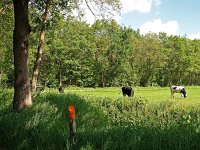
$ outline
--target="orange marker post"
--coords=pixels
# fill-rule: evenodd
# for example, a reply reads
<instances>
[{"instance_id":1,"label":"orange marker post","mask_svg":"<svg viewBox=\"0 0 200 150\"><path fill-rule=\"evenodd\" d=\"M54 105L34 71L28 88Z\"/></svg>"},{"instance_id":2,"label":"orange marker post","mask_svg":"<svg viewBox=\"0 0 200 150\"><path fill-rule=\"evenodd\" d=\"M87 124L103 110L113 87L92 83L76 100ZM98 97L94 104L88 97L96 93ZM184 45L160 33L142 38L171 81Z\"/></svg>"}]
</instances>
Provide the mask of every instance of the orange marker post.
<instances>
[{"instance_id":1,"label":"orange marker post","mask_svg":"<svg viewBox=\"0 0 200 150\"><path fill-rule=\"evenodd\" d=\"M68 107L68 112L69 124L70 134L70 138L73 144L75 144L76 140L75 138L76 136L76 127L75 116L76 118L75 111L75 107L71 105L69 106Z\"/></svg>"}]
</instances>

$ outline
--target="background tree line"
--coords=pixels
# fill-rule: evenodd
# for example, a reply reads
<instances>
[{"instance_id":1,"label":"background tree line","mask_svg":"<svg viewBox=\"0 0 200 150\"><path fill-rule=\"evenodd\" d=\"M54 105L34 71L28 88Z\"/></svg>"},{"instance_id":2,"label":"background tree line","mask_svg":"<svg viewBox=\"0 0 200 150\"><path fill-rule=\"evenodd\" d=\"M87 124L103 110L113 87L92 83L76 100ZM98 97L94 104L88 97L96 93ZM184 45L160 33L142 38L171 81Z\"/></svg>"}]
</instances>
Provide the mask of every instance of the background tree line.
<instances>
[{"instance_id":1,"label":"background tree line","mask_svg":"<svg viewBox=\"0 0 200 150\"><path fill-rule=\"evenodd\" d=\"M45 38L44 51L38 76L38 85L53 85L58 86L60 82L67 86L72 85L86 87L103 87L128 85L151 86L168 86L171 84L200 85L200 59L198 59L200 54L200 40L191 40L184 36L169 36L164 33L155 34L153 33L142 35L139 30L136 31L129 27L121 26L114 20L96 20L94 24L90 25L78 18L70 16L64 16L57 12L54 15L54 19L46 22L45 30L48 30ZM13 46L13 40L12 38L14 25L13 16L13 7L7 7L4 11L0 13L0 82L1 86L14 84L14 63L12 50ZM39 40L39 34L41 31L41 23L39 19L40 12L36 11L33 6L29 15L32 28L29 40L29 51L30 77L32 77L32 72L37 54Z\"/></svg>"},{"instance_id":2,"label":"background tree line","mask_svg":"<svg viewBox=\"0 0 200 150\"><path fill-rule=\"evenodd\" d=\"M9 16L5 16L7 7L9 8L13 14L13 30L13 41L14 71L14 77L13 82L14 88L13 107L14 111L18 112L23 109L27 107L32 105L32 99L31 95L35 92L39 74L41 62L45 45L46 32L49 28L53 22L56 22L57 18L61 13L66 19L70 16L76 16L79 18L83 18L85 11L80 7L86 5L86 9L89 9L93 15L98 16L104 17L112 14L112 12L119 12L121 5L120 0L112 0L114 1L106 0L97 1L95 0L60 0L62 1L54 0L20 0L22 1L14 0L0 0L0 14L2 14L2 20ZM29 43L30 35L31 31L39 32L37 55L35 60L33 69L32 74L32 79L30 82L29 71ZM2 80L3 69L1 69L1 74L0 80ZM62 85L61 79L60 81L60 87ZM32 21L30 26L30 17ZM61 73L60 74L60 79L62 78ZM31 30L33 26L34 30Z\"/></svg>"}]
</instances>

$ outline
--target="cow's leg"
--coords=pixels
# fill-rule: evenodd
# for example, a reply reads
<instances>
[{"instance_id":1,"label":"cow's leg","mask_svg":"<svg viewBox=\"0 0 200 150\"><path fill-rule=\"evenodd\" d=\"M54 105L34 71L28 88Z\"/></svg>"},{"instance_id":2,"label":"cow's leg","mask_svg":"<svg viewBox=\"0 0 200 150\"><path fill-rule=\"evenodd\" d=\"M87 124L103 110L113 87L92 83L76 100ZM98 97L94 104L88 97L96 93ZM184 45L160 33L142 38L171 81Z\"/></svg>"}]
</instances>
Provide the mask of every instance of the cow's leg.
<instances>
[{"instance_id":1,"label":"cow's leg","mask_svg":"<svg viewBox=\"0 0 200 150\"><path fill-rule=\"evenodd\" d=\"M184 98L185 98L184 92L183 94L181 91L181 97Z\"/></svg>"},{"instance_id":2,"label":"cow's leg","mask_svg":"<svg viewBox=\"0 0 200 150\"><path fill-rule=\"evenodd\" d=\"M133 97L133 89L130 89L129 97Z\"/></svg>"},{"instance_id":3,"label":"cow's leg","mask_svg":"<svg viewBox=\"0 0 200 150\"><path fill-rule=\"evenodd\" d=\"M171 93L171 98L173 98L173 94L172 89L170 89Z\"/></svg>"},{"instance_id":4,"label":"cow's leg","mask_svg":"<svg viewBox=\"0 0 200 150\"><path fill-rule=\"evenodd\" d=\"M180 91L181 97L182 99L183 97L183 95Z\"/></svg>"}]
</instances>

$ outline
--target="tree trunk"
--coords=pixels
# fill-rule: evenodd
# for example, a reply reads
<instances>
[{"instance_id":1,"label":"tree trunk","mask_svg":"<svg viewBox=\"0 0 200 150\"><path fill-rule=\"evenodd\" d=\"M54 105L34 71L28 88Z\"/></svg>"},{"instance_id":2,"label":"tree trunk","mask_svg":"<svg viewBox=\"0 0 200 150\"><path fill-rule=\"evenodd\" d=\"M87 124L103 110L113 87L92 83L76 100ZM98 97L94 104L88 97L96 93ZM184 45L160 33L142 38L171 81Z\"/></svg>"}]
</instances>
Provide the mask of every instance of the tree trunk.
<instances>
[{"instance_id":1,"label":"tree trunk","mask_svg":"<svg viewBox=\"0 0 200 150\"><path fill-rule=\"evenodd\" d=\"M102 71L102 87L105 87L105 70L103 66Z\"/></svg>"},{"instance_id":2,"label":"tree trunk","mask_svg":"<svg viewBox=\"0 0 200 150\"><path fill-rule=\"evenodd\" d=\"M28 0L13 0L14 6L15 22L13 38L13 43L14 63L14 91L13 108L16 112L28 106L32 105L32 102L30 90L29 70L28 61L28 43L30 31L31 31L28 18Z\"/></svg>"},{"instance_id":3,"label":"tree trunk","mask_svg":"<svg viewBox=\"0 0 200 150\"><path fill-rule=\"evenodd\" d=\"M41 63L43 50L44 50L44 45L45 35L45 31L42 31L40 34L40 43L38 47L37 55L36 60L34 66L32 77L31 84L31 91L34 92L35 92L36 88L37 80L39 72L39 67Z\"/></svg>"},{"instance_id":4,"label":"tree trunk","mask_svg":"<svg viewBox=\"0 0 200 150\"><path fill-rule=\"evenodd\" d=\"M3 75L2 67L0 67L0 88L2 85L2 75L3 77L2 73Z\"/></svg>"},{"instance_id":5,"label":"tree trunk","mask_svg":"<svg viewBox=\"0 0 200 150\"><path fill-rule=\"evenodd\" d=\"M62 85L62 75L61 70L60 68L60 72L59 83L59 87L63 86Z\"/></svg>"},{"instance_id":6,"label":"tree trunk","mask_svg":"<svg viewBox=\"0 0 200 150\"><path fill-rule=\"evenodd\" d=\"M37 57L35 62L32 76L31 87L31 91L34 92L36 91L37 78L38 78L39 71L39 67L41 63L43 51L44 51L45 37L45 35L46 23L48 19L48 15L50 11L50 1L52 0L47 0L46 5L45 11L43 15L43 24L40 34L40 40L37 53Z\"/></svg>"}]
</instances>

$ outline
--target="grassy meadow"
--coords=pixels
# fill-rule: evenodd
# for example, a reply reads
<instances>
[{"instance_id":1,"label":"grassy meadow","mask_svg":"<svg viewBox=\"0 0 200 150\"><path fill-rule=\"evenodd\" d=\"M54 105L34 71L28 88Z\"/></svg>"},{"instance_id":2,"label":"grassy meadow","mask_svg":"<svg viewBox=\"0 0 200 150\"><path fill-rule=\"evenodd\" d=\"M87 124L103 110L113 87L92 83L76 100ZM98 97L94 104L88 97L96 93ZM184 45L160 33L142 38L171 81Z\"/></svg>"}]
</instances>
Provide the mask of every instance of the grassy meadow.
<instances>
[{"instance_id":1,"label":"grassy meadow","mask_svg":"<svg viewBox=\"0 0 200 150\"><path fill-rule=\"evenodd\" d=\"M60 94L56 89L45 89L45 92L33 95L33 106L18 113L13 112L11 108L12 105L13 89L0 89L0 150L27 149L78 149L83 150L110 149L114 150L123 149L144 150L142 149L177 150L196 150L200 149L200 87L191 87L186 87L188 97L186 99L182 98L180 94L175 94L175 98L171 98L169 87L165 88L157 87L134 87L135 94L134 98L122 97L121 88L66 88L64 93ZM70 143L69 134L69 122L67 116L67 106L74 105L76 109L76 122L77 126L76 141L75 145Z\"/></svg>"}]
</instances>

